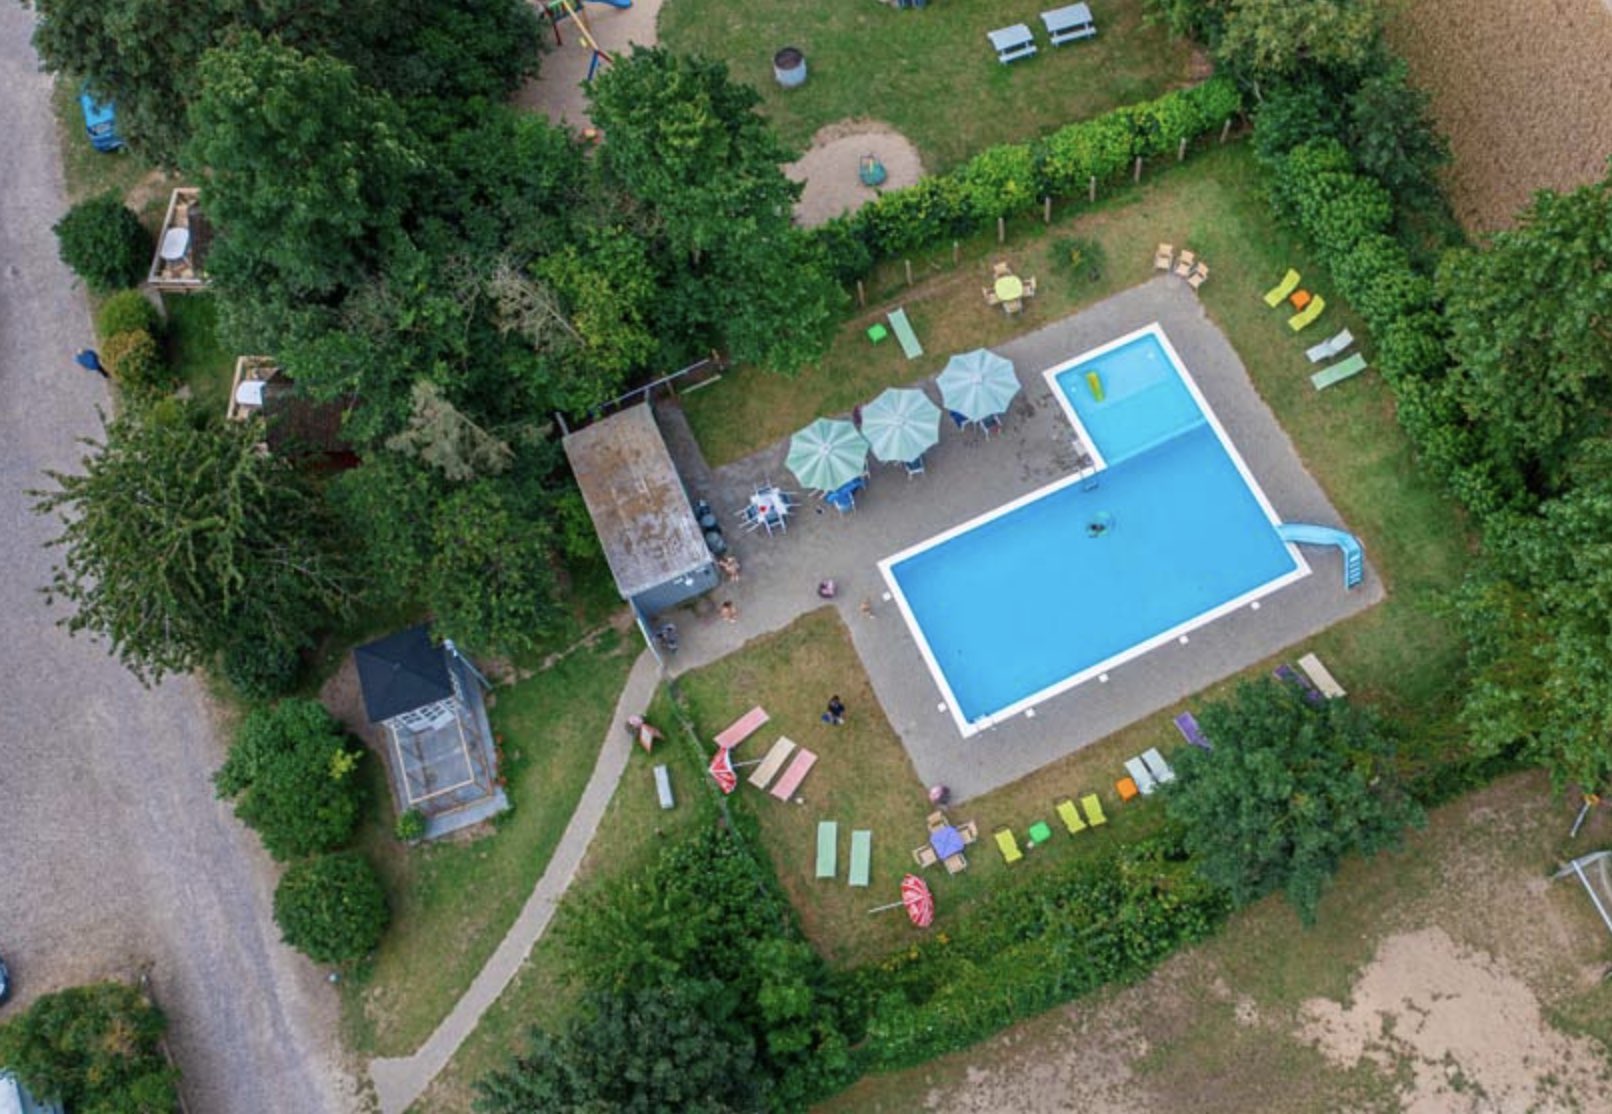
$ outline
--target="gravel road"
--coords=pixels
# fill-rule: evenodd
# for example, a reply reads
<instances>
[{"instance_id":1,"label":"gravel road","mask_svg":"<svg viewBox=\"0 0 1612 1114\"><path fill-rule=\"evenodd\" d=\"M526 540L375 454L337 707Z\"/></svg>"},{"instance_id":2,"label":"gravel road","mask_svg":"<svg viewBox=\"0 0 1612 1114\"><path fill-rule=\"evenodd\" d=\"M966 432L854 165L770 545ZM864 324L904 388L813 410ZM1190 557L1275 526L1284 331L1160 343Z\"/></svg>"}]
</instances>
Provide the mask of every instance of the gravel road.
<instances>
[{"instance_id":1,"label":"gravel road","mask_svg":"<svg viewBox=\"0 0 1612 1114\"><path fill-rule=\"evenodd\" d=\"M0 5L0 274L0 579L0 700L0 949L10 962L21 1002L46 991L99 976L127 974L148 963L157 997L172 1018L172 1040L191 1114L346 1111L359 1106L334 1039L335 998L317 971L279 943L270 915L274 870L254 838L214 799L209 779L221 756L200 685L184 678L147 692L93 640L68 637L35 589L47 580L52 555L41 548L56 526L28 512L27 489L40 486L42 468L72 470L83 453L76 439L98 432L96 408L108 402L102 379L73 365L71 355L91 338L86 300L58 259L50 227L64 209L60 162L49 107L50 80L39 72L30 41L34 15L13 2Z\"/></svg>"}]
</instances>

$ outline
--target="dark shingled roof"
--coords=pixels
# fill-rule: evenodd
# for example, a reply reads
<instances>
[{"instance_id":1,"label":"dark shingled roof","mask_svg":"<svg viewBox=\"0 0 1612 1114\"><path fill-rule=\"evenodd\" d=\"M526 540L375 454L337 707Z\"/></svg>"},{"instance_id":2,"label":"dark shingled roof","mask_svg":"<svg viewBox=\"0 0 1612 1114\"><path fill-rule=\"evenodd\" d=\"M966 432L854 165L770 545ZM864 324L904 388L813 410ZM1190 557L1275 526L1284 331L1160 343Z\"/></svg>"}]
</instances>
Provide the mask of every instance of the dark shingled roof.
<instances>
[{"instance_id":1,"label":"dark shingled roof","mask_svg":"<svg viewBox=\"0 0 1612 1114\"><path fill-rule=\"evenodd\" d=\"M565 437L563 444L621 595L629 599L653 587L707 566L712 559L675 465L648 405L639 404L612 415Z\"/></svg>"},{"instance_id":2,"label":"dark shingled roof","mask_svg":"<svg viewBox=\"0 0 1612 1114\"><path fill-rule=\"evenodd\" d=\"M372 723L379 724L395 716L455 696L444 649L432 643L426 625L422 624L360 647L353 651L367 715Z\"/></svg>"}]
</instances>

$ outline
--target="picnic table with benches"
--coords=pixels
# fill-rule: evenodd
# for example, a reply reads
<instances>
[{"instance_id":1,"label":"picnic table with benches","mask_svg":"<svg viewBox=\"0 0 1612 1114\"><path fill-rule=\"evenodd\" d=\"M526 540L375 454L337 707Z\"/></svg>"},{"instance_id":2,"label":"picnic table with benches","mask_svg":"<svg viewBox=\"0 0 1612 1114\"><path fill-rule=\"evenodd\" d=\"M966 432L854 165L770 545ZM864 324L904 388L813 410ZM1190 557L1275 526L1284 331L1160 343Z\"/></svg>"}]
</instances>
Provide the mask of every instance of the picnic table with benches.
<instances>
[{"instance_id":1,"label":"picnic table with benches","mask_svg":"<svg viewBox=\"0 0 1612 1114\"><path fill-rule=\"evenodd\" d=\"M1016 60L1034 55L1037 51L1032 34L1027 25L1021 23L987 32L988 38L996 52L999 62L1006 64Z\"/></svg>"},{"instance_id":2,"label":"picnic table with benches","mask_svg":"<svg viewBox=\"0 0 1612 1114\"><path fill-rule=\"evenodd\" d=\"M1055 47L1087 37L1094 37L1098 31L1087 3L1077 3L1042 13L1040 17Z\"/></svg>"}]
</instances>

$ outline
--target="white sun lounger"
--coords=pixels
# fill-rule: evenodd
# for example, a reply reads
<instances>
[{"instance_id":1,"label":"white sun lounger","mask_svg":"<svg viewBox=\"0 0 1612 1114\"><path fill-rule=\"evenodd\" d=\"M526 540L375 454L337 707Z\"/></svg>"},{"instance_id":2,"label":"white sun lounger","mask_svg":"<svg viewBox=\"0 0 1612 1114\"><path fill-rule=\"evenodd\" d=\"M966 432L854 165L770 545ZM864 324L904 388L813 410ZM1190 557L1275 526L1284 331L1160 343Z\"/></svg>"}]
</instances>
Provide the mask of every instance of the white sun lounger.
<instances>
[{"instance_id":1,"label":"white sun lounger","mask_svg":"<svg viewBox=\"0 0 1612 1114\"><path fill-rule=\"evenodd\" d=\"M1347 693L1313 652L1299 658L1297 664L1310 678L1316 687L1329 699L1344 697Z\"/></svg>"},{"instance_id":2,"label":"white sun lounger","mask_svg":"<svg viewBox=\"0 0 1612 1114\"><path fill-rule=\"evenodd\" d=\"M1329 339L1307 349L1306 355L1310 363L1319 363L1347 349L1354 341L1351 332L1346 328Z\"/></svg>"},{"instance_id":3,"label":"white sun lounger","mask_svg":"<svg viewBox=\"0 0 1612 1114\"><path fill-rule=\"evenodd\" d=\"M1174 781L1176 776L1172 768L1156 748L1150 748L1141 755L1141 759L1155 779L1162 785Z\"/></svg>"},{"instance_id":4,"label":"white sun lounger","mask_svg":"<svg viewBox=\"0 0 1612 1114\"><path fill-rule=\"evenodd\" d=\"M1124 764L1127 771L1143 795L1151 795L1156 789L1155 779L1143 762L1140 757L1128 759Z\"/></svg>"}]
</instances>

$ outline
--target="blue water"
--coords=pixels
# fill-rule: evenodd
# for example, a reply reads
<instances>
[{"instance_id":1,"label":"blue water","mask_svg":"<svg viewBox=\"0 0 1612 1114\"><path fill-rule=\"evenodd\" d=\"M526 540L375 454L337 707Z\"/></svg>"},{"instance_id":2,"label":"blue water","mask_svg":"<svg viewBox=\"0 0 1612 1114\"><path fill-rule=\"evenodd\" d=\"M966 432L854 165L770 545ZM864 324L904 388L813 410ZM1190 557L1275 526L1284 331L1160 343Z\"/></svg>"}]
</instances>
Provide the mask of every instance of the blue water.
<instances>
[{"instance_id":1,"label":"blue water","mask_svg":"<svg viewBox=\"0 0 1612 1114\"><path fill-rule=\"evenodd\" d=\"M1076 482L893 565L892 570L966 721L993 714L1294 570L1293 559L1154 337L1149 335L1057 377L1108 464L1094 489ZM1096 404L1086 387L1085 372L1097 367L1104 378L1105 402ZM1100 537L1089 537L1088 526L1099 519L1110 526Z\"/></svg>"}]
</instances>

